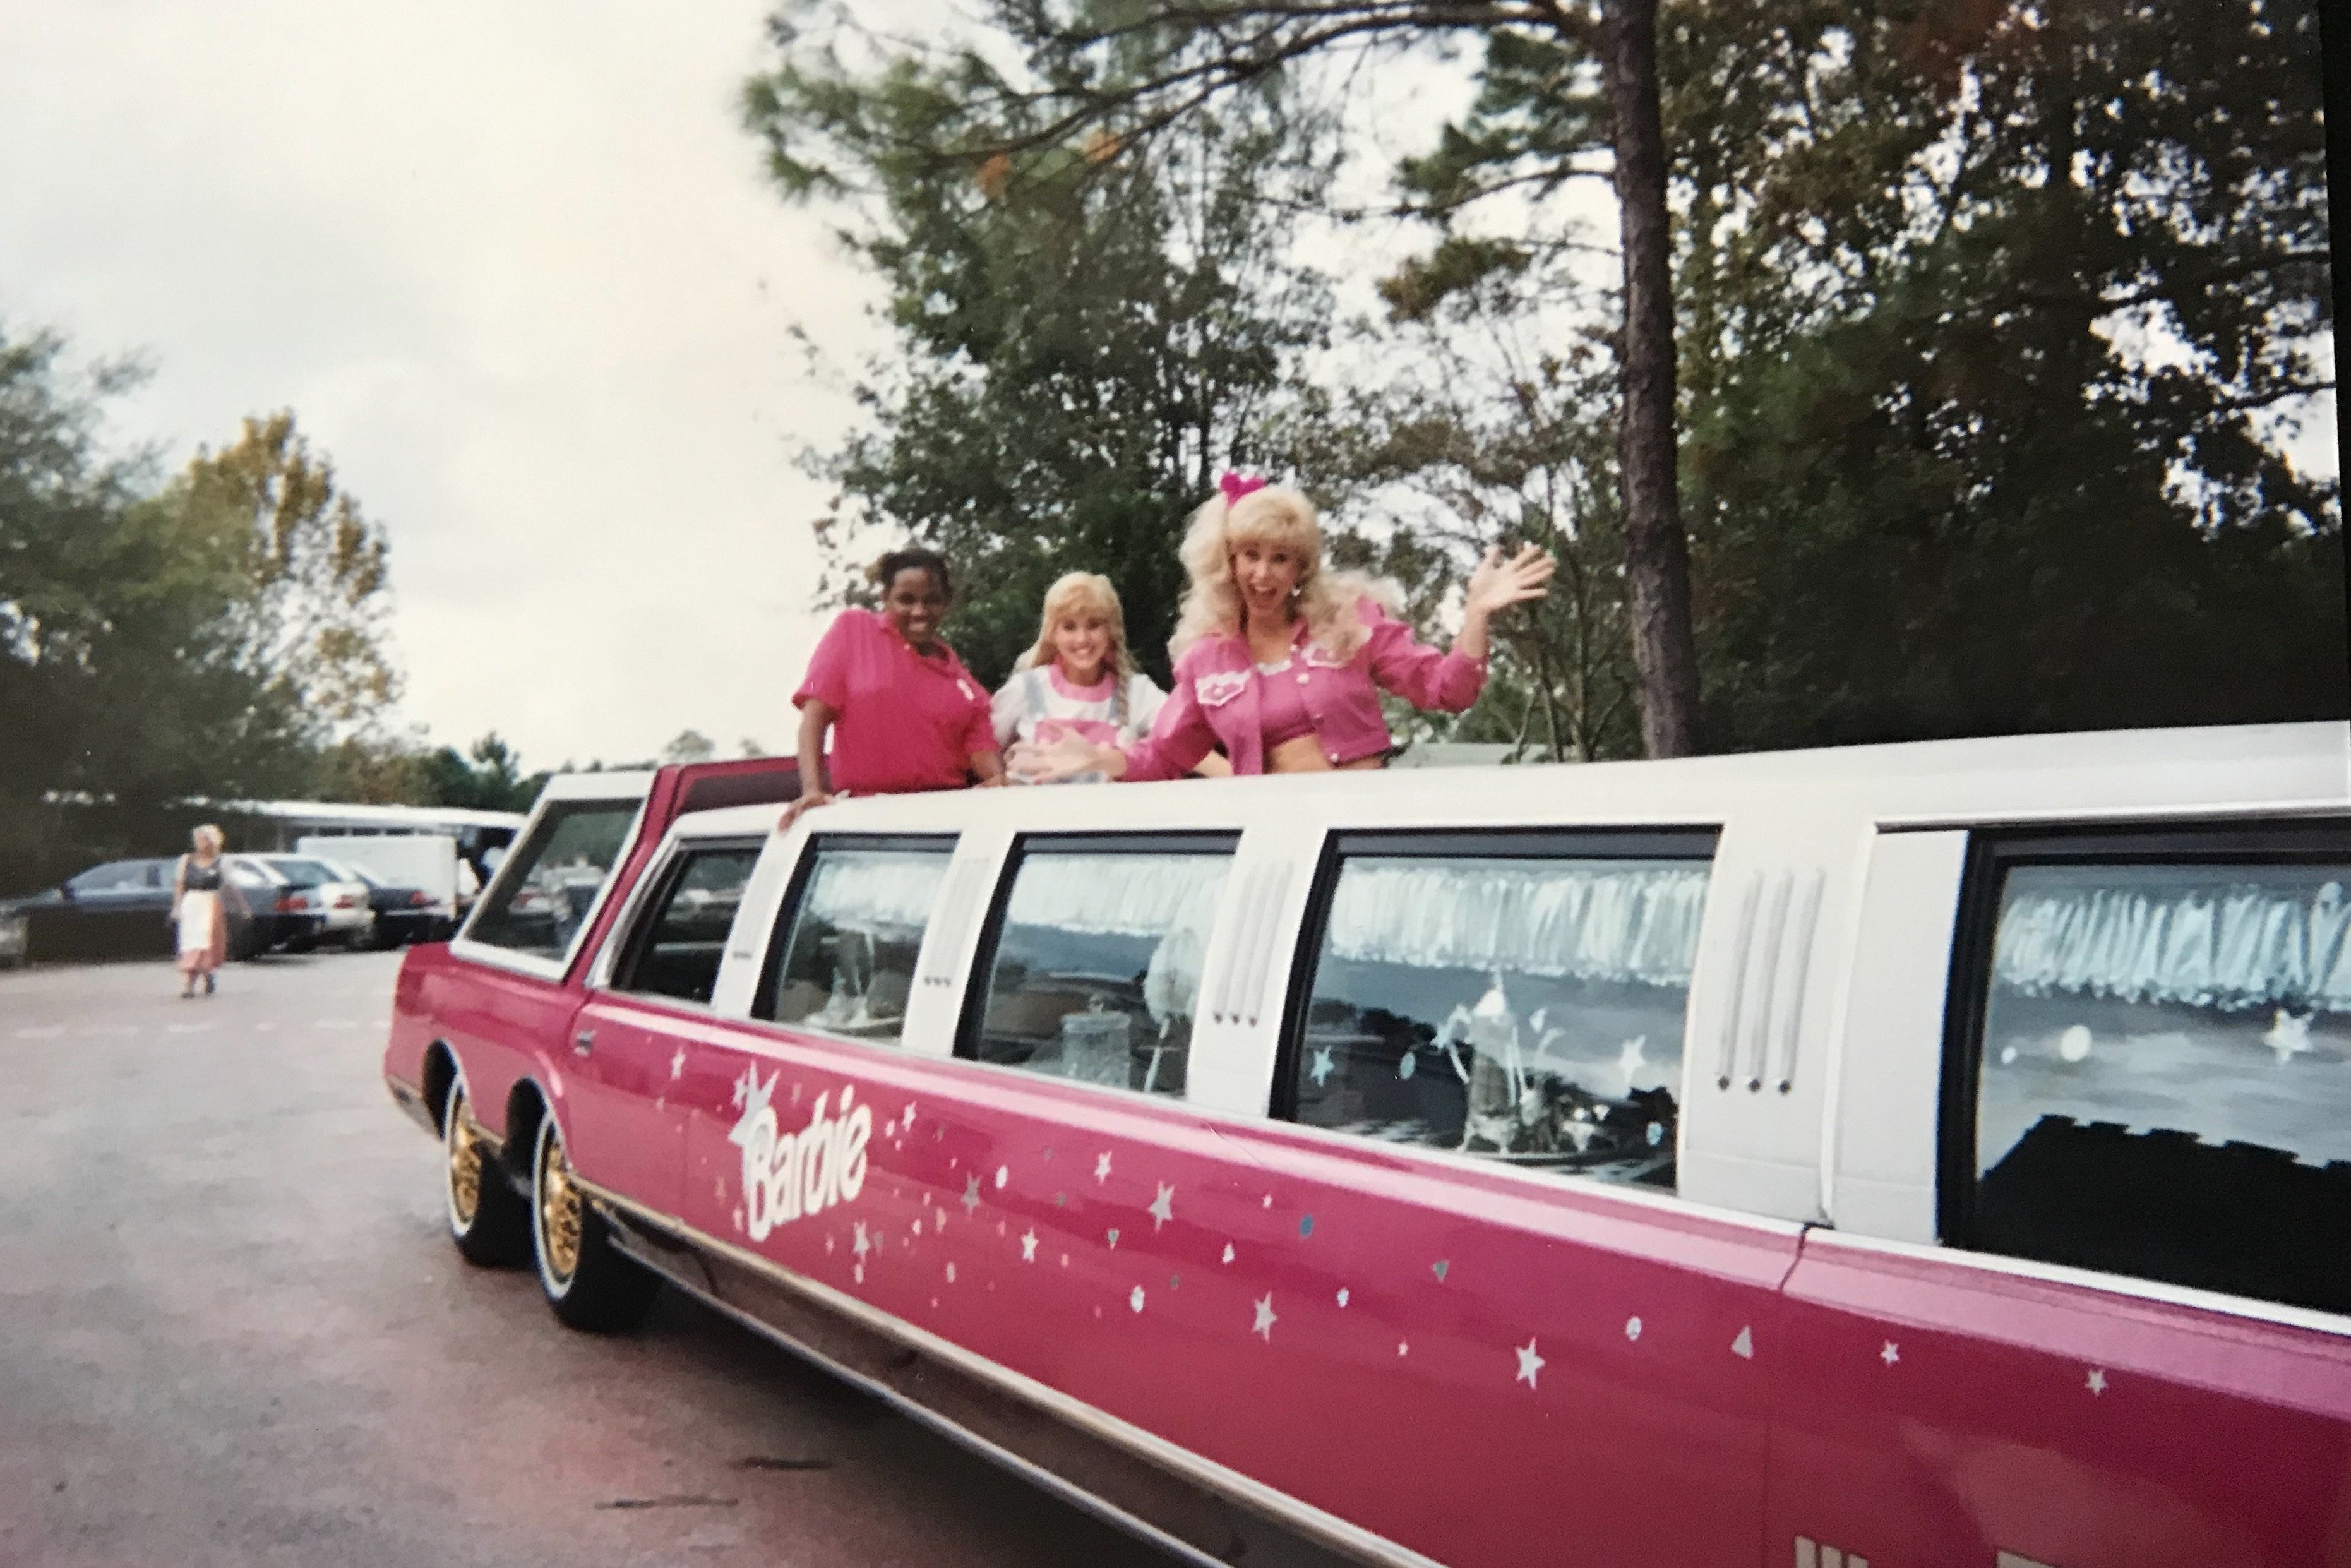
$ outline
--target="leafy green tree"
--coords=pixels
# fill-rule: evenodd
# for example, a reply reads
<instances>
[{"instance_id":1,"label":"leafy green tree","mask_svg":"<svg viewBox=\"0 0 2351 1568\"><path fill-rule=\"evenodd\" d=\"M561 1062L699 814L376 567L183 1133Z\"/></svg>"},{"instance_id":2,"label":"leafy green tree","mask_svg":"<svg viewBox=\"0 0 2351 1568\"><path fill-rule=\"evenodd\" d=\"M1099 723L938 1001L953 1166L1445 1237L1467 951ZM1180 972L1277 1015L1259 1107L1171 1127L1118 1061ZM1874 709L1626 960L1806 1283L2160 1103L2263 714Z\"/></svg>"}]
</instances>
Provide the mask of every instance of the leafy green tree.
<instances>
[{"instance_id":1,"label":"leafy green tree","mask_svg":"<svg viewBox=\"0 0 2351 1568\"><path fill-rule=\"evenodd\" d=\"M329 730L345 732L374 722L398 697L399 678L387 646L385 624L390 608L387 538L339 484L331 462L313 452L288 411L245 420L239 440L217 453L202 448L163 498L198 529L226 532L242 540L245 591L235 601L234 615L245 665Z\"/></svg>"},{"instance_id":2,"label":"leafy green tree","mask_svg":"<svg viewBox=\"0 0 2351 1568\"><path fill-rule=\"evenodd\" d=\"M903 151L967 102L973 83L897 64L870 79L848 79L790 58L750 89L747 110L787 194L839 202L856 222L848 242L887 284L897 354L872 365L859 393L871 423L815 466L841 486L841 506L820 528L837 566L828 587L836 598L857 593L856 568L884 541L912 534L942 548L964 575L952 639L978 675L994 684L1033 640L1044 588L1066 570L1103 570L1118 586L1136 654L1165 680L1165 638L1185 584L1175 549L1183 522L1224 467L1283 467L1287 423L1301 413L1297 365L1326 335L1330 299L1321 279L1292 258L1286 225L1268 221L1259 199L1270 191L1311 202L1328 178L1323 128L1275 82L1196 123L1184 142L1038 141L1017 107L1000 134L1031 143L987 160L942 162Z\"/></svg>"},{"instance_id":3,"label":"leafy green tree","mask_svg":"<svg viewBox=\"0 0 2351 1568\"><path fill-rule=\"evenodd\" d=\"M478 738L464 755L445 745L424 754L418 764L423 779L422 803L485 810L525 811L534 803L551 775L545 771L524 776L518 755L494 730Z\"/></svg>"},{"instance_id":4,"label":"leafy green tree","mask_svg":"<svg viewBox=\"0 0 2351 1568\"><path fill-rule=\"evenodd\" d=\"M1876 0L1860 5L1687 4L1667 32L1667 128L1676 151L1690 501L1716 730L1740 746L2341 715L2346 705L2339 482L2299 473L2278 451L2279 424L2329 385L2326 204L2316 9L2305 0L2224 0L2185 7L2109 0L2057 7Z\"/></svg>"},{"instance_id":5,"label":"leafy green tree","mask_svg":"<svg viewBox=\"0 0 2351 1568\"><path fill-rule=\"evenodd\" d=\"M131 385L135 374L118 363L77 375L67 366L65 343L53 334L0 335L0 886L37 885L98 852L141 852L141 835L162 834L168 802L197 795L216 799L278 793L303 776L309 763L306 716L242 663L234 612L246 583L238 540L144 496L149 470L144 458L109 456L98 437L104 402ZM76 825L96 810L109 821L102 844Z\"/></svg>"}]
</instances>

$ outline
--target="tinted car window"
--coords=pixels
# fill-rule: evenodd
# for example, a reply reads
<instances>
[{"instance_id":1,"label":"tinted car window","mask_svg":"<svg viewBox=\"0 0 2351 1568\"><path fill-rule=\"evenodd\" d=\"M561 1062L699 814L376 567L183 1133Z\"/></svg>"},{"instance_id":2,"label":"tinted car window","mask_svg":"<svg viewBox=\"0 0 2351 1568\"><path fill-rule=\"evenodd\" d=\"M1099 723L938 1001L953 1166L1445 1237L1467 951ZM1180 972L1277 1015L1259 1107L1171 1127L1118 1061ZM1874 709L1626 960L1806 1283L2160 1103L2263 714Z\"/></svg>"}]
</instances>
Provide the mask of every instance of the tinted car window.
<instances>
[{"instance_id":1,"label":"tinted car window","mask_svg":"<svg viewBox=\"0 0 2351 1568\"><path fill-rule=\"evenodd\" d=\"M1031 841L1021 849L983 967L987 978L972 1052L977 1059L1087 1082L1180 1096L1186 1086L1189 1046L1207 945L1235 841L1221 836L1214 840L1169 840L1104 850L1084 840Z\"/></svg>"},{"instance_id":2,"label":"tinted car window","mask_svg":"<svg viewBox=\"0 0 2351 1568\"><path fill-rule=\"evenodd\" d=\"M155 861L138 860L105 863L80 873L70 879L68 885L78 894L114 893L150 888L158 884Z\"/></svg>"},{"instance_id":3,"label":"tinted car window","mask_svg":"<svg viewBox=\"0 0 2351 1568\"><path fill-rule=\"evenodd\" d=\"M2010 864L2001 873L1976 1051L1970 1240L1988 1250L2341 1312L2351 1311L2351 855L2313 862Z\"/></svg>"},{"instance_id":4,"label":"tinted car window","mask_svg":"<svg viewBox=\"0 0 2351 1568\"><path fill-rule=\"evenodd\" d=\"M514 848L464 933L468 939L527 954L559 959L566 956L611 875L640 809L636 800L584 800L552 803L538 821L528 837Z\"/></svg>"},{"instance_id":5,"label":"tinted car window","mask_svg":"<svg viewBox=\"0 0 2351 1568\"><path fill-rule=\"evenodd\" d=\"M1290 1082L1299 1121L1380 1139L1458 1150L1534 1167L1667 1187L1673 1186L1687 990L1710 870L1707 859L1576 853L1576 840L1522 837L1485 854L1474 842L1427 854L1401 834L1339 850Z\"/></svg>"},{"instance_id":6,"label":"tinted car window","mask_svg":"<svg viewBox=\"0 0 2351 1568\"><path fill-rule=\"evenodd\" d=\"M921 942L952 856L953 840L821 837L810 841L792 897L782 911L754 1015L782 1024L802 1024L870 1041L893 1044L899 1041Z\"/></svg>"},{"instance_id":7,"label":"tinted car window","mask_svg":"<svg viewBox=\"0 0 2351 1568\"><path fill-rule=\"evenodd\" d=\"M691 850L674 860L632 937L613 983L614 989L706 1003L713 995L727 937L760 849L758 844Z\"/></svg>"},{"instance_id":8,"label":"tinted car window","mask_svg":"<svg viewBox=\"0 0 2351 1568\"><path fill-rule=\"evenodd\" d=\"M324 862L306 858L278 857L269 862L287 881L297 886L312 887L340 880Z\"/></svg>"}]
</instances>

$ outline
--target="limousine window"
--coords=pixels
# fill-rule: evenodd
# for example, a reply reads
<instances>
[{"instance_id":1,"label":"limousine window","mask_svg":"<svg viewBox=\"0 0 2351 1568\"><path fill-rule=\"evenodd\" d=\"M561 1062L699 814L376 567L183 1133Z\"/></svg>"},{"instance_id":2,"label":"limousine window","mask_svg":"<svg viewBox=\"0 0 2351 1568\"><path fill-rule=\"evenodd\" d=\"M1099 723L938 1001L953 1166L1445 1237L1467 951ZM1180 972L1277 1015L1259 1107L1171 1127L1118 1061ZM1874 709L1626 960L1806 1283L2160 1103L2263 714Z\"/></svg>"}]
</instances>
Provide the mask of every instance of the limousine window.
<instances>
[{"instance_id":1,"label":"limousine window","mask_svg":"<svg viewBox=\"0 0 2351 1568\"><path fill-rule=\"evenodd\" d=\"M612 989L707 1003L713 995L729 932L760 850L757 842L687 850L672 862L622 955L612 979Z\"/></svg>"},{"instance_id":2,"label":"limousine window","mask_svg":"<svg viewBox=\"0 0 2351 1568\"><path fill-rule=\"evenodd\" d=\"M2351 1311L2351 854L2320 863L2011 864L2001 873L1978 1050L1970 1241L1986 1250L2332 1311Z\"/></svg>"},{"instance_id":3,"label":"limousine window","mask_svg":"<svg viewBox=\"0 0 2351 1568\"><path fill-rule=\"evenodd\" d=\"M813 839L780 917L769 963L754 1005L754 1016L782 1024L803 1024L861 1040L891 1045L899 1042L922 938L953 854L952 837L822 835Z\"/></svg>"},{"instance_id":4,"label":"limousine window","mask_svg":"<svg viewBox=\"0 0 2351 1568\"><path fill-rule=\"evenodd\" d=\"M1147 835L1133 838L1035 838L1021 844L978 971L988 977L976 1030L966 1055L1075 1081L1171 1095L1183 1094L1204 954L1236 840L1230 835Z\"/></svg>"},{"instance_id":5,"label":"limousine window","mask_svg":"<svg viewBox=\"0 0 2351 1568\"><path fill-rule=\"evenodd\" d=\"M1353 836L1339 842L1290 1081L1297 1120L1389 1141L1453 1149L1538 1168L1667 1187L1673 1186L1687 996L1710 868L1711 834L1610 841L1591 835L1381 835Z\"/></svg>"},{"instance_id":6,"label":"limousine window","mask_svg":"<svg viewBox=\"0 0 2351 1568\"><path fill-rule=\"evenodd\" d=\"M559 960L567 954L614 868L639 810L637 801L582 800L550 804L526 840L514 848L501 868L502 873L464 934L469 940Z\"/></svg>"}]
</instances>

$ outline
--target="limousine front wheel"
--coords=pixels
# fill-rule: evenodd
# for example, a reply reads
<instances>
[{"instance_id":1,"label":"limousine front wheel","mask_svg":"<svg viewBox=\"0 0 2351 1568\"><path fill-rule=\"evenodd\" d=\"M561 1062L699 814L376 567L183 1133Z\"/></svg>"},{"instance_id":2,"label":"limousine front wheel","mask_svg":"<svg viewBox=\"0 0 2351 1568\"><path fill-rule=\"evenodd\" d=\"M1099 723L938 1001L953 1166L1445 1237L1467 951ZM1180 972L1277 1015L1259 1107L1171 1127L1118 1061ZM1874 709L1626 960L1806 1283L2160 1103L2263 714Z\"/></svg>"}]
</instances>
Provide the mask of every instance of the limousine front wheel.
<instances>
[{"instance_id":1,"label":"limousine front wheel","mask_svg":"<svg viewBox=\"0 0 2351 1568\"><path fill-rule=\"evenodd\" d=\"M528 1212L524 1201L508 1182L477 1131L463 1084L452 1084L444 1109L446 1218L453 1241L466 1261L484 1267L503 1266L521 1261L528 1246Z\"/></svg>"},{"instance_id":2,"label":"limousine front wheel","mask_svg":"<svg viewBox=\"0 0 2351 1568\"><path fill-rule=\"evenodd\" d=\"M533 1166L532 1232L538 1273L544 1294L557 1316L569 1327L597 1332L622 1332L638 1326L646 1316L658 1288L658 1280L611 1245L610 1228L574 1183L560 1132L551 1113L540 1123Z\"/></svg>"}]
</instances>

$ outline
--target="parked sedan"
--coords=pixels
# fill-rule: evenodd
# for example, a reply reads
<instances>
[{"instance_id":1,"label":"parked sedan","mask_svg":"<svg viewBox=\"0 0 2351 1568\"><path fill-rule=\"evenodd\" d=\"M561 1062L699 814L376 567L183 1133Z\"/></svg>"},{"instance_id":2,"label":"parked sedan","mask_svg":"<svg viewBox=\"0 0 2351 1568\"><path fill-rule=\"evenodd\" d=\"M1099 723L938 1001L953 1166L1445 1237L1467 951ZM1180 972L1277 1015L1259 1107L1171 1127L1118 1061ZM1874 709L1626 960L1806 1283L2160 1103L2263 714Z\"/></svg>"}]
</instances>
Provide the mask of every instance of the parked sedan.
<instances>
[{"instance_id":1,"label":"parked sedan","mask_svg":"<svg viewBox=\"0 0 2351 1568\"><path fill-rule=\"evenodd\" d=\"M285 854L265 854L246 857L262 865L289 886L279 893L277 906L321 917L317 930L287 942L289 951L302 952L321 943L334 943L352 949L371 940L375 918L366 882L316 857Z\"/></svg>"},{"instance_id":2,"label":"parked sedan","mask_svg":"<svg viewBox=\"0 0 2351 1568\"><path fill-rule=\"evenodd\" d=\"M373 943L378 948L390 948L415 942L446 939L455 929L455 915L449 904L424 889L391 883L363 865L314 856L340 876L364 883L369 891L369 904L374 915Z\"/></svg>"},{"instance_id":3,"label":"parked sedan","mask_svg":"<svg viewBox=\"0 0 2351 1568\"><path fill-rule=\"evenodd\" d=\"M170 956L174 941L171 919L176 858L149 858L105 862L38 894L0 904L0 964L41 959ZM227 857L223 902L228 921L228 946L233 956L246 957L277 945L297 931L277 911L277 881L237 857Z\"/></svg>"}]
</instances>

